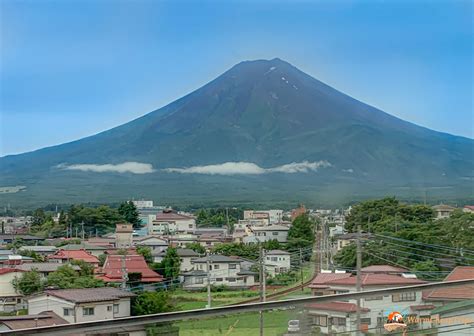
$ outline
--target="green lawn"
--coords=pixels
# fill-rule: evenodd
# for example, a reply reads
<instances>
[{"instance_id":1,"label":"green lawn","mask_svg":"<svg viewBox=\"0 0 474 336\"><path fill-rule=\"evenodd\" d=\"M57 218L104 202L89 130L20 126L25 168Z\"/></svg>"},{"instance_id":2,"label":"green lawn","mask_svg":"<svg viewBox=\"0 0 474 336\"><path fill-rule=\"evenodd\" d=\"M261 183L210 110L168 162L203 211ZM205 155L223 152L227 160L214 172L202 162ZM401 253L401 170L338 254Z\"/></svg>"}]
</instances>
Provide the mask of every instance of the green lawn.
<instances>
[{"instance_id":1,"label":"green lawn","mask_svg":"<svg viewBox=\"0 0 474 336\"><path fill-rule=\"evenodd\" d=\"M189 292L181 290L176 290L173 292L171 292L171 296L175 301L177 305L179 310L185 310L205 308L207 301L207 292ZM212 307L222 306L230 304L239 302L254 297L258 297L258 291L251 291L248 290L244 291L231 291L215 292L211 293L212 301Z\"/></svg>"},{"instance_id":2,"label":"green lawn","mask_svg":"<svg viewBox=\"0 0 474 336\"><path fill-rule=\"evenodd\" d=\"M181 322L174 324L180 328L179 336L196 336L200 335L211 336L246 336L259 335L259 313L246 313L244 314L237 314L229 316L220 316L201 320ZM264 313L264 322L265 334L275 336L284 334L287 331L288 321L292 319L298 319L298 312L287 310L285 311L273 311Z\"/></svg>"}]
</instances>

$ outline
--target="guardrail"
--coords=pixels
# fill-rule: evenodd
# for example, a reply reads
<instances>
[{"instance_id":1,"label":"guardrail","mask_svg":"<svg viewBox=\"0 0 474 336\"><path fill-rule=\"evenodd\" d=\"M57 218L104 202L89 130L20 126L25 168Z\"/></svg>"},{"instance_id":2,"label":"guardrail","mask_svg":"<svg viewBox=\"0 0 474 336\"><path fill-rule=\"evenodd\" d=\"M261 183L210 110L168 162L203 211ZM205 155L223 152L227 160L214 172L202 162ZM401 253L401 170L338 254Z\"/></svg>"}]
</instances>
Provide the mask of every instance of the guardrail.
<instances>
[{"instance_id":1,"label":"guardrail","mask_svg":"<svg viewBox=\"0 0 474 336\"><path fill-rule=\"evenodd\" d=\"M109 330L125 330L128 328L159 323L203 318L212 316L225 315L236 313L240 313L261 311L286 308L303 305L310 303L318 303L330 301L341 301L359 299L366 297L381 295L452 287L464 285L474 285L474 279L451 281L382 289L321 296L313 296L302 298L243 304L230 306L165 313L120 318L109 320L94 321L52 326L16 330L0 332L0 335L30 335L35 334L62 335Z\"/></svg>"}]
</instances>

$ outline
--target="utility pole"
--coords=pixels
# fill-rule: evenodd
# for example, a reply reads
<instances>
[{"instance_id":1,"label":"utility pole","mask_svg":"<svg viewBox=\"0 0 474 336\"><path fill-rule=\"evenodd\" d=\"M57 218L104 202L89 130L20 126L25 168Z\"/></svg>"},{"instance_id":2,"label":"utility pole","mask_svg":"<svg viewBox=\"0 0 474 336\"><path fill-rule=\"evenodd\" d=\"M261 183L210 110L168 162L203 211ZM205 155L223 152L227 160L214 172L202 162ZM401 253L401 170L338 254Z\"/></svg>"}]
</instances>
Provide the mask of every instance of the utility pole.
<instances>
[{"instance_id":1,"label":"utility pole","mask_svg":"<svg viewBox=\"0 0 474 336\"><path fill-rule=\"evenodd\" d=\"M121 263L122 281L121 288L125 290L127 285L128 278L128 274L126 268L126 254L124 254L121 259Z\"/></svg>"},{"instance_id":2,"label":"utility pole","mask_svg":"<svg viewBox=\"0 0 474 336\"><path fill-rule=\"evenodd\" d=\"M357 271L356 278L356 291L359 292L361 291L361 269L362 259L361 236L361 227L362 226L358 225L358 229L356 243L356 267ZM356 330L356 335L360 335L361 319L361 309L360 305L361 303L361 299L357 298L356 324L357 332Z\"/></svg>"},{"instance_id":3,"label":"utility pole","mask_svg":"<svg viewBox=\"0 0 474 336\"><path fill-rule=\"evenodd\" d=\"M266 280L265 279L264 258L264 252L261 243L259 245L259 249L260 275L259 280L260 278L260 302L265 302L266 297L265 296L265 284ZM260 336L264 336L264 331L263 329L264 325L263 316L263 312L261 309L259 313L260 315Z\"/></svg>"},{"instance_id":4,"label":"utility pole","mask_svg":"<svg viewBox=\"0 0 474 336\"><path fill-rule=\"evenodd\" d=\"M84 242L85 237L84 226L84 222L81 222L82 230L82 242Z\"/></svg>"},{"instance_id":5,"label":"utility pole","mask_svg":"<svg viewBox=\"0 0 474 336\"><path fill-rule=\"evenodd\" d=\"M303 259L302 248L299 248L300 265L300 270L301 286L301 290L303 293L304 289L303 284L304 284L303 277Z\"/></svg>"},{"instance_id":6,"label":"utility pole","mask_svg":"<svg viewBox=\"0 0 474 336\"><path fill-rule=\"evenodd\" d=\"M211 308L211 286L210 261L209 251L207 251L206 263L207 267L207 307L205 308Z\"/></svg>"}]
</instances>

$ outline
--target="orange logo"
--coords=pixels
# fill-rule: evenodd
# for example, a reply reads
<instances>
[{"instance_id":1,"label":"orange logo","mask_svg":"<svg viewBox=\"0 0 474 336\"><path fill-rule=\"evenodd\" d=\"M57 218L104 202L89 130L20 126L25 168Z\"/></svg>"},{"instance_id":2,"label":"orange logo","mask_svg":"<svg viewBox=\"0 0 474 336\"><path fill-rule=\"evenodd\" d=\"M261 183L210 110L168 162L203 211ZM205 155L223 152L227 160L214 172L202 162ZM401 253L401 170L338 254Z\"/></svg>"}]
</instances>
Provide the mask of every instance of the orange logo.
<instances>
[{"instance_id":1,"label":"orange logo","mask_svg":"<svg viewBox=\"0 0 474 336\"><path fill-rule=\"evenodd\" d=\"M404 319L402 314L401 313L397 311L392 311L388 316L386 324L384 324L384 329L388 331L394 331L399 329L403 329L405 335L407 325L404 323Z\"/></svg>"}]
</instances>

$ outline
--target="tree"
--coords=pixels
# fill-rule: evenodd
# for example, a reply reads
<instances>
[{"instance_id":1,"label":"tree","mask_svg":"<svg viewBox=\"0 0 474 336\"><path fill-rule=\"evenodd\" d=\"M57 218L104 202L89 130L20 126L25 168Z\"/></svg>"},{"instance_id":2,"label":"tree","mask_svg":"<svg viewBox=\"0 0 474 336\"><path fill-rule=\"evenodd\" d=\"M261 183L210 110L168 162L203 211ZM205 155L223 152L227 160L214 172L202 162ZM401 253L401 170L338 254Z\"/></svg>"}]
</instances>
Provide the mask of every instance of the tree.
<instances>
[{"instance_id":1,"label":"tree","mask_svg":"<svg viewBox=\"0 0 474 336\"><path fill-rule=\"evenodd\" d=\"M76 272L70 265L65 265L60 267L54 272L50 273L47 278L47 282L48 286L58 287L62 289L69 288L85 288L104 287L104 281L95 278L91 275L80 275L80 272Z\"/></svg>"},{"instance_id":2,"label":"tree","mask_svg":"<svg viewBox=\"0 0 474 336\"><path fill-rule=\"evenodd\" d=\"M72 265L76 265L80 267L79 274L81 276L92 276L94 273L94 267L92 264L88 263L83 260L72 260L71 263Z\"/></svg>"},{"instance_id":3,"label":"tree","mask_svg":"<svg viewBox=\"0 0 474 336\"><path fill-rule=\"evenodd\" d=\"M171 300L169 296L166 292L144 292L134 299L132 306L132 315L136 316L168 312L173 311L175 307Z\"/></svg>"},{"instance_id":4,"label":"tree","mask_svg":"<svg viewBox=\"0 0 474 336\"><path fill-rule=\"evenodd\" d=\"M152 251L150 247L146 246L138 246L137 245L136 250L139 255L142 255L147 263L152 263L153 261Z\"/></svg>"},{"instance_id":5,"label":"tree","mask_svg":"<svg viewBox=\"0 0 474 336\"><path fill-rule=\"evenodd\" d=\"M308 214L302 214L294 219L292 224L288 233L288 240L295 239L303 239L314 243L314 233L315 225L314 221L309 218Z\"/></svg>"},{"instance_id":6,"label":"tree","mask_svg":"<svg viewBox=\"0 0 474 336\"><path fill-rule=\"evenodd\" d=\"M223 244L219 244L214 247L212 251L217 254L221 254L227 256L238 256L244 258L255 260L259 257L259 244L229 243L225 243Z\"/></svg>"},{"instance_id":7,"label":"tree","mask_svg":"<svg viewBox=\"0 0 474 336\"><path fill-rule=\"evenodd\" d=\"M98 257L99 261L99 265L101 268L104 264L107 258L107 255L105 254L100 254Z\"/></svg>"},{"instance_id":8,"label":"tree","mask_svg":"<svg viewBox=\"0 0 474 336\"><path fill-rule=\"evenodd\" d=\"M192 243L188 243L186 244L186 248L190 249L201 255L206 253L206 249L199 243L198 242L194 242Z\"/></svg>"},{"instance_id":9,"label":"tree","mask_svg":"<svg viewBox=\"0 0 474 336\"><path fill-rule=\"evenodd\" d=\"M129 201L121 203L118 209L118 213L123 217L126 222L133 224L134 229L135 228L139 228L141 225L141 221L139 217L139 213L135 205L132 201Z\"/></svg>"},{"instance_id":10,"label":"tree","mask_svg":"<svg viewBox=\"0 0 474 336\"><path fill-rule=\"evenodd\" d=\"M177 253L177 249L175 248L169 247L167 250L165 255L163 259L160 263L156 264L155 269L162 275L167 278L171 278L172 279L176 278L179 274L180 270L180 259Z\"/></svg>"},{"instance_id":11,"label":"tree","mask_svg":"<svg viewBox=\"0 0 474 336\"><path fill-rule=\"evenodd\" d=\"M12 282L15 289L25 296L40 292L44 289L44 283L41 279L40 275L37 270L33 270L28 272L24 272L20 278L15 278Z\"/></svg>"}]
</instances>

